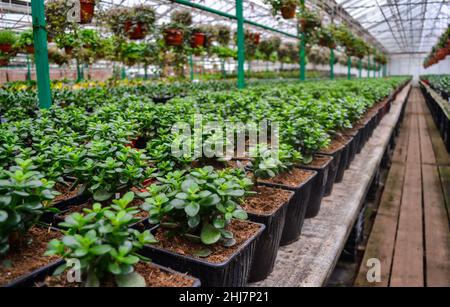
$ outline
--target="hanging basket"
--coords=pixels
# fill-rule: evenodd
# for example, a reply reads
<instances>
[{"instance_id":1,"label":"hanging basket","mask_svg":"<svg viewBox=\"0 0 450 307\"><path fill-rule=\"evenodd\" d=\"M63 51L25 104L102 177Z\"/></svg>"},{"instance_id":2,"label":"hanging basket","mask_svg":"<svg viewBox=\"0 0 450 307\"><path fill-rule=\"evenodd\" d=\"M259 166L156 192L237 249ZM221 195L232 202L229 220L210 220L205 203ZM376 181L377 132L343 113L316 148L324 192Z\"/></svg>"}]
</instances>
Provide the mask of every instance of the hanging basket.
<instances>
[{"instance_id":1,"label":"hanging basket","mask_svg":"<svg viewBox=\"0 0 450 307\"><path fill-rule=\"evenodd\" d=\"M181 46L183 43L183 32L182 30L174 29L166 29L164 32L164 36L165 44L169 46Z\"/></svg>"},{"instance_id":2,"label":"hanging basket","mask_svg":"<svg viewBox=\"0 0 450 307\"><path fill-rule=\"evenodd\" d=\"M34 54L35 51L34 46L35 45L26 45L25 48L26 53L30 54Z\"/></svg>"},{"instance_id":3,"label":"hanging basket","mask_svg":"<svg viewBox=\"0 0 450 307\"><path fill-rule=\"evenodd\" d=\"M96 1L94 0L80 0L80 23L82 24L86 24L91 23L94 15Z\"/></svg>"},{"instance_id":4,"label":"hanging basket","mask_svg":"<svg viewBox=\"0 0 450 307\"><path fill-rule=\"evenodd\" d=\"M206 35L203 33L194 33L191 38L191 47L194 48L204 47L205 45L206 39Z\"/></svg>"},{"instance_id":5,"label":"hanging basket","mask_svg":"<svg viewBox=\"0 0 450 307\"><path fill-rule=\"evenodd\" d=\"M144 24L140 22L134 24L132 21L127 21L125 24L125 31L130 39L135 40L137 40L144 39L147 34L147 32L144 27Z\"/></svg>"},{"instance_id":6,"label":"hanging basket","mask_svg":"<svg viewBox=\"0 0 450 307\"><path fill-rule=\"evenodd\" d=\"M284 20L285 19L293 19L296 15L296 11L297 5L295 4L286 4L288 5L283 5L281 8L281 14Z\"/></svg>"},{"instance_id":7,"label":"hanging basket","mask_svg":"<svg viewBox=\"0 0 450 307\"><path fill-rule=\"evenodd\" d=\"M10 44L0 44L0 51L4 53L10 53L12 50L12 45Z\"/></svg>"}]
</instances>

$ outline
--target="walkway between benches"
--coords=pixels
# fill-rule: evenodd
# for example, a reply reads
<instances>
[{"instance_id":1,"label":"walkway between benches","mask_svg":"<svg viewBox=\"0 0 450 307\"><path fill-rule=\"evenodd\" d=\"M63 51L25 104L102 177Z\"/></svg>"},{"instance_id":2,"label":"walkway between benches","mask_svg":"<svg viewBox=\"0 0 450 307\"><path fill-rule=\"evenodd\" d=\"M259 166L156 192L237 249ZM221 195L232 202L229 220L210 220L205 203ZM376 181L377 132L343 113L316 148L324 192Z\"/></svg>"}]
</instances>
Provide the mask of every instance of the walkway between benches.
<instances>
[{"instance_id":1,"label":"walkway between benches","mask_svg":"<svg viewBox=\"0 0 450 307\"><path fill-rule=\"evenodd\" d=\"M402 125L393 158L392 165L385 186L380 205L356 282L355 286L418 286L450 286L450 238L449 217L446 207L446 200L449 201L448 197L450 170L450 157L447 152L432 119L419 88L414 88L411 93L407 107L404 121ZM380 282L367 282L367 271L373 267L373 259L379 259L381 273ZM377 269L372 269L369 273L374 273Z\"/></svg>"}]
</instances>

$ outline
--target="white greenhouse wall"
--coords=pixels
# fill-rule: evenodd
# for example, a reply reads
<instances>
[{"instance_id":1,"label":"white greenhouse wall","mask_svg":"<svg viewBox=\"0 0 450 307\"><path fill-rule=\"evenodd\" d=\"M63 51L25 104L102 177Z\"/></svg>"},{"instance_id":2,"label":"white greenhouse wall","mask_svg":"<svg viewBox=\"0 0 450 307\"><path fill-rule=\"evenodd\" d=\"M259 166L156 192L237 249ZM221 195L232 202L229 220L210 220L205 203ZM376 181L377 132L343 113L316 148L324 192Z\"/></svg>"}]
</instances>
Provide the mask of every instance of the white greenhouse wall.
<instances>
[{"instance_id":1,"label":"white greenhouse wall","mask_svg":"<svg viewBox=\"0 0 450 307\"><path fill-rule=\"evenodd\" d=\"M416 81L420 75L429 74L450 74L450 56L447 56L446 59L426 69L423 68L423 61L427 54L397 54L389 56L388 73L390 75L413 75Z\"/></svg>"}]
</instances>

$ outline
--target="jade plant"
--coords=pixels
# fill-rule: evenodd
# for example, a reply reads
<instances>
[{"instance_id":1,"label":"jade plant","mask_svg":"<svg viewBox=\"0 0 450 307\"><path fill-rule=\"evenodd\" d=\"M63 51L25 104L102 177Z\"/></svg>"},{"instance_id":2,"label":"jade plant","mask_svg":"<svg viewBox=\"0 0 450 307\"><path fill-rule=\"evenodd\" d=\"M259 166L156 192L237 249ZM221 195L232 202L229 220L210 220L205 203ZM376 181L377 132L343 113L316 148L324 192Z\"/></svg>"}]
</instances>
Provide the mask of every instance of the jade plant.
<instances>
[{"instance_id":1,"label":"jade plant","mask_svg":"<svg viewBox=\"0 0 450 307\"><path fill-rule=\"evenodd\" d=\"M25 234L38 220L45 211L51 210L49 206L57 193L53 190L54 182L46 180L41 173L37 172L31 160L24 160L17 158L14 165L9 168L9 170L0 169L0 255L5 255L9 250L11 245L18 244L21 235Z\"/></svg>"},{"instance_id":2,"label":"jade plant","mask_svg":"<svg viewBox=\"0 0 450 307\"><path fill-rule=\"evenodd\" d=\"M226 229L233 218L240 219L247 219L247 214L239 205L239 201L246 193L237 177L231 176L225 171L220 172L216 171L211 167L207 167L194 169L187 173L177 176L175 180L166 180L163 192L158 190L144 201L143 209L149 212L151 221L155 223L161 223L162 227L167 227L178 234L197 241L207 245L211 245L219 242L227 246L233 245L235 241L231 232ZM172 174L168 174L165 178L173 178Z\"/></svg>"},{"instance_id":3,"label":"jade plant","mask_svg":"<svg viewBox=\"0 0 450 307\"><path fill-rule=\"evenodd\" d=\"M142 260L149 261L137 253L145 245L157 242L149 230L142 232L132 229L131 225L137 221L134 217L140 210L132 205L135 193L129 192L120 199L114 200L110 206L103 207L98 203L93 205L92 209L87 209L84 214L74 213L68 216L60 226L66 229L61 240L55 239L49 243L46 255L55 255L60 256L66 260L78 258L84 286L91 287L99 287L108 283L112 278L116 286L123 287L146 287L146 282L144 277L135 271L135 266ZM70 268L66 263L56 269L54 275L59 275Z\"/></svg>"}]
</instances>

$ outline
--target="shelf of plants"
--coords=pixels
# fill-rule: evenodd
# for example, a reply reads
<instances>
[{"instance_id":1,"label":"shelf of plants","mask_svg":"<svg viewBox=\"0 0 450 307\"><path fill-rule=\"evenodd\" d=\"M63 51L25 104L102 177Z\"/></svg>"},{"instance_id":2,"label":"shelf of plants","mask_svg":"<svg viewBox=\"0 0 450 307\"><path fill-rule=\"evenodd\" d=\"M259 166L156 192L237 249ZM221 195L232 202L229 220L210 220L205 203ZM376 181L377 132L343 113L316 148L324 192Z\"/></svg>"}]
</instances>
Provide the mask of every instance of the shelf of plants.
<instances>
[{"instance_id":1,"label":"shelf of plants","mask_svg":"<svg viewBox=\"0 0 450 307\"><path fill-rule=\"evenodd\" d=\"M420 84L423 95L424 94L427 105L439 130L448 152L450 152L450 75L429 75L427 76L421 76L421 80Z\"/></svg>"},{"instance_id":2,"label":"shelf of plants","mask_svg":"<svg viewBox=\"0 0 450 307\"><path fill-rule=\"evenodd\" d=\"M272 270L279 245L287 245L299 239L305 216L312 218L319 212L322 196L331 194L333 183L341 181L345 170L367 141L383 115L389 111L393 95L406 84L409 78L392 78L345 81L265 84L256 84L242 91L229 90L227 83L157 85L147 84L112 87L101 85L80 90L71 88L53 89L54 106L48 110L38 110L35 90L29 89L25 91L15 86L0 90L1 103L0 150L0 250L3 264L0 268L0 284L4 286L44 285L57 286L74 286L58 275L70 268L74 259L79 261L84 284L92 286L146 286L222 286L245 286L247 282L264 279ZM171 128L177 121L193 124L196 114L202 114L202 122L257 122L263 119L280 123L280 155L275 160L270 143L252 149L256 155L250 160L232 161L210 158L176 157L171 150L171 144L186 137L172 132ZM202 131L200 140L208 142L218 138L225 142L223 135ZM155 103L151 97L166 97L166 93L177 94L167 103ZM149 280L150 273L159 277ZM164 267L188 274L183 275Z\"/></svg>"}]
</instances>

